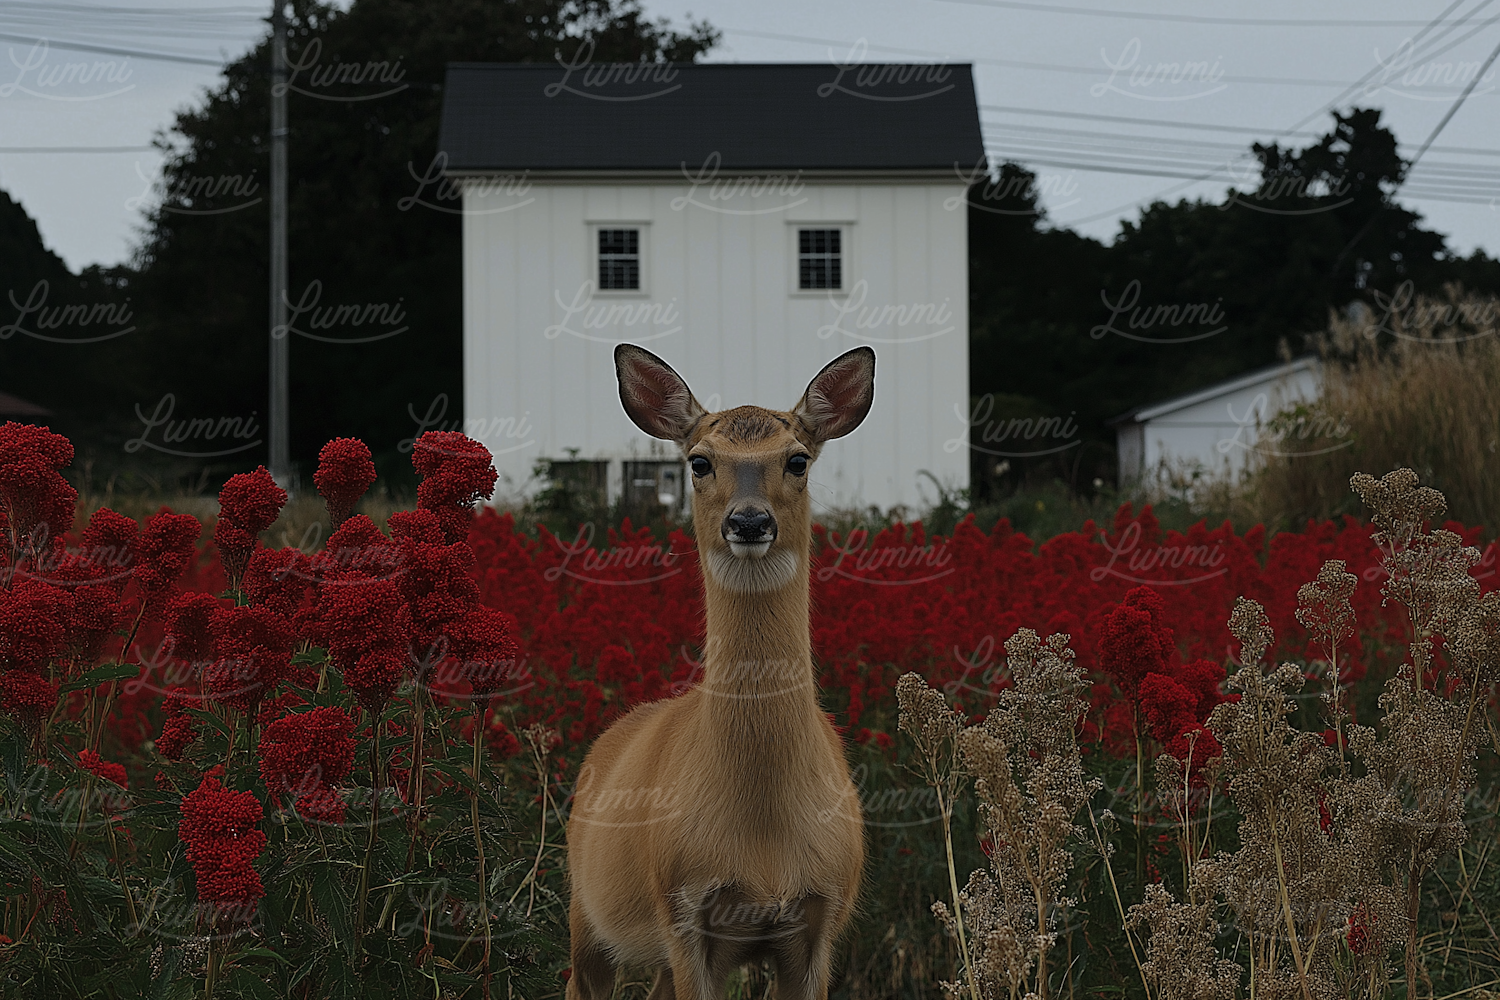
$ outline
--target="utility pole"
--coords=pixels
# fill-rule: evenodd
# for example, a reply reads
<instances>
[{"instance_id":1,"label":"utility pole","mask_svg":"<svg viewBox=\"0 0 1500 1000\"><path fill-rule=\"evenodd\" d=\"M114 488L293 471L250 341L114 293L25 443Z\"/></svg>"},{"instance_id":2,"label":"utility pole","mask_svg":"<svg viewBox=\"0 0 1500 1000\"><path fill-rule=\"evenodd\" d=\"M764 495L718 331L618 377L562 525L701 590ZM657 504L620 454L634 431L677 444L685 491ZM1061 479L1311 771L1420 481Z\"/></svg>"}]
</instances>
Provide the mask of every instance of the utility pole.
<instances>
[{"instance_id":1,"label":"utility pole","mask_svg":"<svg viewBox=\"0 0 1500 1000\"><path fill-rule=\"evenodd\" d=\"M287 147L288 131L286 101L287 86L285 0L273 0L272 23L272 83L270 95L271 114L270 267L269 470L276 482L284 488L291 486L291 466L289 450L289 331L287 324L288 255L287 246Z\"/></svg>"}]
</instances>

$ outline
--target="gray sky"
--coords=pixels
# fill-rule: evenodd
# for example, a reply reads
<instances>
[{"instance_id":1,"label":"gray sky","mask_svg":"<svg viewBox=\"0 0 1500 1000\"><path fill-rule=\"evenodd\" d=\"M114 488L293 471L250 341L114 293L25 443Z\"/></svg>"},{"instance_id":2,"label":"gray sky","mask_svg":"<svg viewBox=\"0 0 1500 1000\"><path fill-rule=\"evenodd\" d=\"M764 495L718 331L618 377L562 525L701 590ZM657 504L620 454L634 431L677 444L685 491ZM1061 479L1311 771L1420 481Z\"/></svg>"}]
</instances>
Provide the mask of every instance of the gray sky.
<instances>
[{"instance_id":1,"label":"gray sky","mask_svg":"<svg viewBox=\"0 0 1500 1000\"><path fill-rule=\"evenodd\" d=\"M1037 171L1051 221L1108 240L1152 198L1221 197L1230 183L1253 186L1244 155L1253 140L1302 145L1331 122L1326 105L1380 107L1410 158L1472 80L1474 89L1415 170L1402 200L1417 209L1461 251L1500 249L1500 61L1481 76L1476 71L1500 42L1500 0L1419 3L1371 0L1170 3L1148 0L1037 3L1008 0L803 0L646 0L651 16L705 18L725 32L712 60L758 62L973 62L989 153L1025 163ZM135 0L141 7L100 0L0 0L0 184L38 220L45 241L73 267L122 261L129 256L161 159L151 150L58 153L14 151L39 147L143 147L218 80L214 66L64 50L50 44L62 40L211 61L240 53L258 35L268 4L228 1Z\"/></svg>"}]
</instances>

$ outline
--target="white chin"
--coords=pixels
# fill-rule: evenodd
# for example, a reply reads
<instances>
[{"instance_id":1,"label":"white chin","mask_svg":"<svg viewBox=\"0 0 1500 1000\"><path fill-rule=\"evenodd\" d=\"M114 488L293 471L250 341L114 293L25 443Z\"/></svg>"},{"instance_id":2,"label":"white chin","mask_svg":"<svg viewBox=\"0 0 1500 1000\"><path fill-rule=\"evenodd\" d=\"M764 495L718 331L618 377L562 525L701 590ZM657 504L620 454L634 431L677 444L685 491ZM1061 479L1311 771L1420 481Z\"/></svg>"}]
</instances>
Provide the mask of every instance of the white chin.
<instances>
[{"instance_id":1,"label":"white chin","mask_svg":"<svg viewBox=\"0 0 1500 1000\"><path fill-rule=\"evenodd\" d=\"M753 542L743 542L729 541L730 552L737 558L761 558L771 549L772 540Z\"/></svg>"},{"instance_id":2,"label":"white chin","mask_svg":"<svg viewBox=\"0 0 1500 1000\"><path fill-rule=\"evenodd\" d=\"M790 584L796 577L799 566L797 555L786 547L769 553L770 543L730 543L732 552L714 548L701 551L702 567L706 574L728 590L744 593L762 593L777 590ZM759 557L754 557L739 549L755 549Z\"/></svg>"}]
</instances>

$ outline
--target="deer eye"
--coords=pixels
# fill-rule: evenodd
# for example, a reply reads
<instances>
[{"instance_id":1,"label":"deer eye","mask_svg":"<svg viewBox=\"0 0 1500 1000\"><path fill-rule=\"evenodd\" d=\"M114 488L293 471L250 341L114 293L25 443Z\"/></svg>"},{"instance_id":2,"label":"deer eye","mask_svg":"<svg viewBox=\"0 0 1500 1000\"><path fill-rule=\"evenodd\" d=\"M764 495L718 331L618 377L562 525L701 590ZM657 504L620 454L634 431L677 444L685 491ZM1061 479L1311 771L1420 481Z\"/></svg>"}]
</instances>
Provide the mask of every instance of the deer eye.
<instances>
[{"instance_id":1,"label":"deer eye","mask_svg":"<svg viewBox=\"0 0 1500 1000\"><path fill-rule=\"evenodd\" d=\"M693 476L700 477L706 476L712 472L712 465L707 459L701 456L695 456L689 460Z\"/></svg>"},{"instance_id":2,"label":"deer eye","mask_svg":"<svg viewBox=\"0 0 1500 1000\"><path fill-rule=\"evenodd\" d=\"M795 455L788 459L786 467L787 471L796 476L803 476L807 472L809 459L807 455Z\"/></svg>"}]
</instances>

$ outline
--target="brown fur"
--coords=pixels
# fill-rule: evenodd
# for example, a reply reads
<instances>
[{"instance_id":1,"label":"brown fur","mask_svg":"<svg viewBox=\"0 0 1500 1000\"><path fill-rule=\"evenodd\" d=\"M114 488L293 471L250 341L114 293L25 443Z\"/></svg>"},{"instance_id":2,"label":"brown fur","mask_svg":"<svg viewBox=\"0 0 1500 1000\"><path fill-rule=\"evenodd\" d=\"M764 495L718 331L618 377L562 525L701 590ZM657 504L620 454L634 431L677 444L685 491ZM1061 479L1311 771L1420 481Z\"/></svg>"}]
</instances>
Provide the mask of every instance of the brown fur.
<instances>
[{"instance_id":1,"label":"brown fur","mask_svg":"<svg viewBox=\"0 0 1500 1000\"><path fill-rule=\"evenodd\" d=\"M824 440L851 431L868 410L873 390L873 353L853 352L826 368L792 412L749 407L707 415L669 367L638 347L616 353L627 412L649 433L675 438L689 456L708 457L714 472L694 480L693 514L704 570L707 624L703 681L681 697L637 708L597 739L580 772L568 827L573 965L567 1000L604 1000L611 994L618 964L642 965L658 971L650 1000L709 1000L722 995L729 973L747 961L770 960L776 969L777 996L786 1000L826 1000L832 945L852 914L861 879L864 853L861 811L840 740L818 702L810 647L809 608L810 507L806 479L786 470L794 453L815 458ZM773 515L776 537L763 557L734 556L721 531L725 516L747 503ZM851 380L871 383L862 395L845 385ZM777 566L754 579L737 574Z\"/></svg>"}]
</instances>

